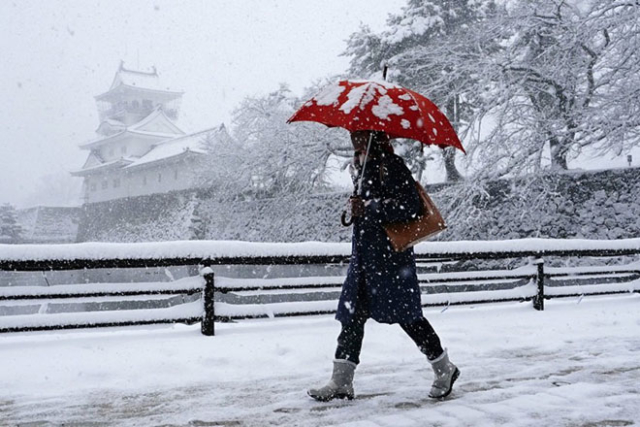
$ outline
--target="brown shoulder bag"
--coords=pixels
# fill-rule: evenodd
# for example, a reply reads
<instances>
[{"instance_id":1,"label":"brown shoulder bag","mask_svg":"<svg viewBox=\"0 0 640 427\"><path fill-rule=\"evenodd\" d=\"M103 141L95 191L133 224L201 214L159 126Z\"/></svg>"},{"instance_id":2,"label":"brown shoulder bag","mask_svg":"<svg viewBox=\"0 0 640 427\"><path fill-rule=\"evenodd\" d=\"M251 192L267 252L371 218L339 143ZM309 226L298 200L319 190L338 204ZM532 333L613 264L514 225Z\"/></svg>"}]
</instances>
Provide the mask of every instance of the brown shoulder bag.
<instances>
[{"instance_id":1,"label":"brown shoulder bag","mask_svg":"<svg viewBox=\"0 0 640 427\"><path fill-rule=\"evenodd\" d=\"M399 252L403 251L428 238L434 236L447 228L444 219L424 188L419 182L414 181L422 204L422 214L412 221L399 223L392 223L383 226L387 235L395 251Z\"/></svg>"}]
</instances>

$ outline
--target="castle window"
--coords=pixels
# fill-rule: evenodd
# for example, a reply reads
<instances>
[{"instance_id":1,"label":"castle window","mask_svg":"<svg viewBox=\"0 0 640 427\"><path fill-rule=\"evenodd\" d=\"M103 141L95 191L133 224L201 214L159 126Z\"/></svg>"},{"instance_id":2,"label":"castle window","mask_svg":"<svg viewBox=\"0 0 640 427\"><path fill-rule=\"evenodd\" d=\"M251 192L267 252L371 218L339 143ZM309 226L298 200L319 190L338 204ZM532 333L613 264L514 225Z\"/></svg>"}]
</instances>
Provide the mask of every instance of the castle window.
<instances>
[{"instance_id":1,"label":"castle window","mask_svg":"<svg viewBox=\"0 0 640 427\"><path fill-rule=\"evenodd\" d=\"M178 170L174 170L174 179L177 180L178 178Z\"/></svg>"},{"instance_id":2,"label":"castle window","mask_svg":"<svg viewBox=\"0 0 640 427\"><path fill-rule=\"evenodd\" d=\"M91 183L90 186L90 191L95 192L97 189L97 187L95 183Z\"/></svg>"},{"instance_id":3,"label":"castle window","mask_svg":"<svg viewBox=\"0 0 640 427\"><path fill-rule=\"evenodd\" d=\"M103 182L102 180L101 188L104 190L108 188L108 181L104 180Z\"/></svg>"},{"instance_id":4,"label":"castle window","mask_svg":"<svg viewBox=\"0 0 640 427\"><path fill-rule=\"evenodd\" d=\"M132 109L137 110L139 107L139 102L137 100L133 100L135 101L132 101L131 106L132 104Z\"/></svg>"},{"instance_id":5,"label":"castle window","mask_svg":"<svg viewBox=\"0 0 640 427\"><path fill-rule=\"evenodd\" d=\"M147 185L147 177L145 174L143 177L142 183L143 185Z\"/></svg>"},{"instance_id":6,"label":"castle window","mask_svg":"<svg viewBox=\"0 0 640 427\"><path fill-rule=\"evenodd\" d=\"M113 181L113 188L119 188L120 186L120 178L115 178Z\"/></svg>"},{"instance_id":7,"label":"castle window","mask_svg":"<svg viewBox=\"0 0 640 427\"><path fill-rule=\"evenodd\" d=\"M158 182L162 182L162 175L160 172L158 175Z\"/></svg>"}]
</instances>

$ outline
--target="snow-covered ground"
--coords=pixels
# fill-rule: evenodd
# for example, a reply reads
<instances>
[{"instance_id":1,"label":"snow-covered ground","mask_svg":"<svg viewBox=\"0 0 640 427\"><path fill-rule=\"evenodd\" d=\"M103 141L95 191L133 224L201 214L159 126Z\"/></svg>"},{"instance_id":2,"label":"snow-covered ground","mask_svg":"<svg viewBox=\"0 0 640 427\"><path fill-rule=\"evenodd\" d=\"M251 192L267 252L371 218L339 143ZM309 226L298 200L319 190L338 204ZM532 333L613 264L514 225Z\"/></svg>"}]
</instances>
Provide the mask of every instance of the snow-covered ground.
<instances>
[{"instance_id":1,"label":"snow-covered ground","mask_svg":"<svg viewBox=\"0 0 640 427\"><path fill-rule=\"evenodd\" d=\"M332 354L339 324L329 316L251 320L217 325L217 337L201 336L198 324L95 330L10 334L0 335L0 425L56 426L60 425L89 426L324 426L361 427L396 426L627 426L640 424L640 294L547 301L545 312L535 312L529 303L508 303L425 310L462 373L450 399L440 402L426 398L432 374L426 360L397 326L368 323L361 363L356 374L357 400L321 404L306 398L305 388L326 382L330 373Z\"/></svg>"}]
</instances>

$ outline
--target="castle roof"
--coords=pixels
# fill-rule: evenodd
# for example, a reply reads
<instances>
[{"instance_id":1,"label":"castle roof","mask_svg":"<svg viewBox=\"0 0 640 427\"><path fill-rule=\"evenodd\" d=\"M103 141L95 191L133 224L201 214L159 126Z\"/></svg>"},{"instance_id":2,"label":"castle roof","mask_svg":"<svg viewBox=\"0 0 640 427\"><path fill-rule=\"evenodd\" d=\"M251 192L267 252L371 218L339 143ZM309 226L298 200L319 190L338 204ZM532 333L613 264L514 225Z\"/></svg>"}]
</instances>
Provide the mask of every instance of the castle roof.
<instances>
[{"instance_id":1,"label":"castle roof","mask_svg":"<svg viewBox=\"0 0 640 427\"><path fill-rule=\"evenodd\" d=\"M132 168L160 161L166 160L189 153L198 154L207 154L204 142L207 138L220 139L229 137L224 124L219 126L203 130L198 132L162 142L153 147L149 152L125 167L126 168Z\"/></svg>"},{"instance_id":2,"label":"castle roof","mask_svg":"<svg viewBox=\"0 0 640 427\"><path fill-rule=\"evenodd\" d=\"M156 68L152 67L152 72L132 70L124 68L124 64L122 61L119 69L115 75L113 81L108 91L94 97L98 100L108 100L112 95L120 93L125 90L143 92L152 92L163 95L168 99L174 99L182 96L183 92L170 90L169 88L161 84Z\"/></svg>"},{"instance_id":3,"label":"castle roof","mask_svg":"<svg viewBox=\"0 0 640 427\"><path fill-rule=\"evenodd\" d=\"M186 134L182 130L175 125L171 119L167 117L162 108L158 108L150 114L138 122L126 127L122 130L106 137L101 137L80 145L80 148L87 149L92 149L103 145L121 140L129 135L134 135L159 139L171 139L177 136Z\"/></svg>"},{"instance_id":4,"label":"castle roof","mask_svg":"<svg viewBox=\"0 0 640 427\"><path fill-rule=\"evenodd\" d=\"M126 158L123 157L119 159L103 163L97 164L78 170L69 172L74 176L83 176L90 175L96 172L100 171L100 172L109 170L120 169L134 162L136 160L130 157Z\"/></svg>"},{"instance_id":5,"label":"castle roof","mask_svg":"<svg viewBox=\"0 0 640 427\"><path fill-rule=\"evenodd\" d=\"M139 157L130 156L107 162L102 161L99 156L94 153L91 154L82 169L70 173L75 176L85 176L104 171L120 169L127 169L152 165L175 160L185 156L202 155L207 153L206 144L207 139L215 143L230 141L231 138L224 124L215 127L206 129L192 134L173 137L159 142L152 147L147 153Z\"/></svg>"},{"instance_id":6,"label":"castle roof","mask_svg":"<svg viewBox=\"0 0 640 427\"><path fill-rule=\"evenodd\" d=\"M128 86L132 86L155 90L169 90L169 87L163 87L160 83L159 76L155 67L152 68L152 72L138 71L125 69L122 64L120 68L116 73L110 89L111 90L122 84Z\"/></svg>"}]
</instances>

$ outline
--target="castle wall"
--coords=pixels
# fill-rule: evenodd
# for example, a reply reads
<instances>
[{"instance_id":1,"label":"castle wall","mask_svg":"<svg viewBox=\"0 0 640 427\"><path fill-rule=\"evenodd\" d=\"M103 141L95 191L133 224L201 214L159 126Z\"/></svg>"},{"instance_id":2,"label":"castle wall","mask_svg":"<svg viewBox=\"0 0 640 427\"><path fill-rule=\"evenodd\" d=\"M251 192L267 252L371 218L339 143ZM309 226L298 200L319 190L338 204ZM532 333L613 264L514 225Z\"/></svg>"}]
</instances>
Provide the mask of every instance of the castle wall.
<instances>
[{"instance_id":1,"label":"castle wall","mask_svg":"<svg viewBox=\"0 0 640 427\"><path fill-rule=\"evenodd\" d=\"M78 229L81 217L81 208L77 207L32 207L34 208L22 209L17 210L17 222L23 227L23 243L37 244L40 243L46 244L51 243L72 243L76 241Z\"/></svg>"},{"instance_id":2,"label":"castle wall","mask_svg":"<svg viewBox=\"0 0 640 427\"><path fill-rule=\"evenodd\" d=\"M640 237L640 200L636 197L640 192L640 167L596 172L572 172L511 180L431 186L427 188L448 222L449 228L436 239L441 240L489 240L534 237L563 238L614 239ZM139 241L197 239L289 242L304 241L350 241L352 228L341 227L339 217L350 194L296 195L271 199L237 202L221 201L203 191L179 191L168 195L162 194L98 204L85 208L79 241L97 240L128 242Z\"/></svg>"},{"instance_id":3,"label":"castle wall","mask_svg":"<svg viewBox=\"0 0 640 427\"><path fill-rule=\"evenodd\" d=\"M191 189L197 187L198 177L197 171L199 162L194 158L187 156L183 156L176 159L162 161L134 168L108 171L85 178L85 204L98 203L116 199L133 197Z\"/></svg>"}]
</instances>

